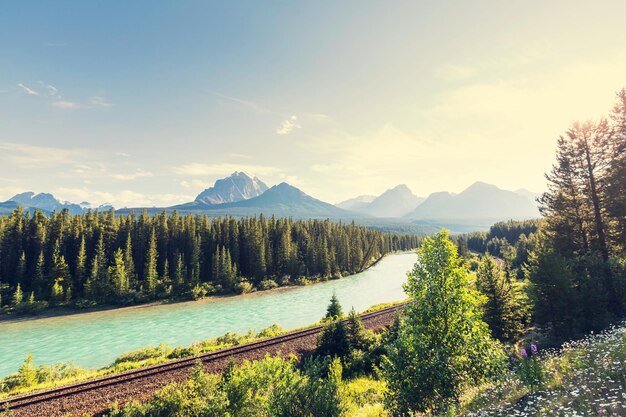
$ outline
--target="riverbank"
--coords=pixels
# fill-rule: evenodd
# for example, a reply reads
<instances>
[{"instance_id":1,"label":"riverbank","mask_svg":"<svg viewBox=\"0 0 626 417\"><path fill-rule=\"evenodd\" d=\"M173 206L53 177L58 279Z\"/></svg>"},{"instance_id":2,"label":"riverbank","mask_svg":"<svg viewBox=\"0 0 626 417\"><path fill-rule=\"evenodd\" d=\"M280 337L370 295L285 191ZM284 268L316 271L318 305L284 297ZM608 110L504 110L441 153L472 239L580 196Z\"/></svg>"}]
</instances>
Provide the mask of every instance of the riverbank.
<instances>
[{"instance_id":1,"label":"riverbank","mask_svg":"<svg viewBox=\"0 0 626 417\"><path fill-rule=\"evenodd\" d=\"M406 298L401 286L406 281L406 272L411 269L417 259L414 253L390 255L360 274L307 286L287 287L238 296L220 297L191 302L136 306L77 314L0 323L0 378L10 373L16 372L28 353L32 353L37 364L47 364L74 361L78 367L95 369L106 366L123 353L139 349L148 345L156 346L161 342L175 346L187 346L199 341L216 338L228 332L245 334L251 329L261 330L276 323L285 329L298 328L319 320L323 316L330 297L335 293L347 311L353 306L357 312L374 305Z\"/></svg>"},{"instance_id":2,"label":"riverbank","mask_svg":"<svg viewBox=\"0 0 626 417\"><path fill-rule=\"evenodd\" d=\"M249 293L237 294L232 293L228 294L217 294L204 297L194 300L180 299L158 300L145 303L122 306L110 305L95 306L86 308L56 307L48 308L36 314L0 314L0 324L5 323L17 323L27 321L49 318L77 315L87 315L91 313L98 313L110 311L130 311L138 309L167 305L183 305L187 303L196 303L213 302L226 299L234 299L292 290L303 286L314 285L329 281L343 279L363 272L373 267L386 257L392 255L411 253L414 251L404 251L390 252L375 260L362 270L355 274L339 277L320 279L316 279L312 277L305 277L306 283L302 284L295 282L288 285L263 290L257 289Z\"/></svg>"}]
</instances>

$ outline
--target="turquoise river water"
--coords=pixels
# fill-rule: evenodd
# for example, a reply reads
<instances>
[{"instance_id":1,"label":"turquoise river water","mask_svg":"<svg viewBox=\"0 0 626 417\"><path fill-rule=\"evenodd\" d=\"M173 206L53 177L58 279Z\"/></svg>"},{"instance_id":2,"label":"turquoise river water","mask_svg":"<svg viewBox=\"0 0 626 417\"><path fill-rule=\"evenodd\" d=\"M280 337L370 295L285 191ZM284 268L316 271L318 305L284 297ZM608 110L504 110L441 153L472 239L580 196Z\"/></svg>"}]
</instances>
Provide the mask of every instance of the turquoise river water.
<instances>
[{"instance_id":1,"label":"turquoise river water","mask_svg":"<svg viewBox=\"0 0 626 417\"><path fill-rule=\"evenodd\" d=\"M120 354L148 345L156 345L163 342L176 346L188 345L196 341L213 338L228 332L246 332L250 329L260 330L275 323L287 329L303 326L319 320L323 316L331 294L335 291L346 312L353 306L358 312L379 303L401 300L406 298L401 286L406 279L406 272L411 269L417 258L414 252L388 255L376 265L359 274L310 286L296 287L254 294L191 302L120 309L45 318L0 322L0 378L18 370L26 355L32 353L37 364L49 364L72 361L83 367L96 368L108 365Z\"/></svg>"}]
</instances>

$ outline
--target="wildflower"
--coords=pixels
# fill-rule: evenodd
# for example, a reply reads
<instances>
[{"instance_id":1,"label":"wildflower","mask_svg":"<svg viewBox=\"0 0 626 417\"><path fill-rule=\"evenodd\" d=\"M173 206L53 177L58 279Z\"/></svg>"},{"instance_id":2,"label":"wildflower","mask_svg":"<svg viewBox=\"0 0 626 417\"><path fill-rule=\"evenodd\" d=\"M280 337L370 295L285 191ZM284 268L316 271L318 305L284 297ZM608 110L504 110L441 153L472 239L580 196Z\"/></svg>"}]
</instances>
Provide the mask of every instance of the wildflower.
<instances>
[{"instance_id":1,"label":"wildflower","mask_svg":"<svg viewBox=\"0 0 626 417\"><path fill-rule=\"evenodd\" d=\"M537 344L535 343L531 343L531 352L534 354L536 354L538 350Z\"/></svg>"},{"instance_id":2,"label":"wildflower","mask_svg":"<svg viewBox=\"0 0 626 417\"><path fill-rule=\"evenodd\" d=\"M527 352L525 348L521 348L520 351L521 356L525 358L528 356Z\"/></svg>"}]
</instances>

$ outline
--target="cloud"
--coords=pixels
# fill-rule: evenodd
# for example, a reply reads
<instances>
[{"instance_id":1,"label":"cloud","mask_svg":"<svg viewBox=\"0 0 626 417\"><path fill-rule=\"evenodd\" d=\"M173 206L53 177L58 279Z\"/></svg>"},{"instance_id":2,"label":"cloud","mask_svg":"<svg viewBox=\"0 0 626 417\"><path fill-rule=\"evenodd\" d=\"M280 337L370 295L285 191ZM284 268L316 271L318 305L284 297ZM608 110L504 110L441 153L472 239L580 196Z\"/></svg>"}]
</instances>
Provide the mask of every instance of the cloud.
<instances>
[{"instance_id":1,"label":"cloud","mask_svg":"<svg viewBox=\"0 0 626 417\"><path fill-rule=\"evenodd\" d=\"M59 100L52 103L52 106L59 109L66 110L71 110L79 108L79 105L75 102L64 100Z\"/></svg>"},{"instance_id":2,"label":"cloud","mask_svg":"<svg viewBox=\"0 0 626 417\"><path fill-rule=\"evenodd\" d=\"M0 142L0 160L2 164L30 170L43 167L56 167L62 165L68 165L77 163L84 156L81 151L50 147L4 142Z\"/></svg>"},{"instance_id":3,"label":"cloud","mask_svg":"<svg viewBox=\"0 0 626 417\"><path fill-rule=\"evenodd\" d=\"M26 94L34 96L38 96L39 94L38 92L28 87L21 83L18 83L17 86L23 90Z\"/></svg>"},{"instance_id":4,"label":"cloud","mask_svg":"<svg viewBox=\"0 0 626 417\"><path fill-rule=\"evenodd\" d=\"M203 189L207 187L207 183L201 180L197 179L192 179L188 181L186 180L181 181L180 184L183 188L192 189Z\"/></svg>"},{"instance_id":5,"label":"cloud","mask_svg":"<svg viewBox=\"0 0 626 417\"><path fill-rule=\"evenodd\" d=\"M59 93L59 89L56 87L52 85L44 83L45 82L41 81L39 83L41 86L42 87L47 90L48 94L48 95L53 96L57 95Z\"/></svg>"},{"instance_id":6,"label":"cloud","mask_svg":"<svg viewBox=\"0 0 626 417\"><path fill-rule=\"evenodd\" d=\"M142 169L137 169L134 173L124 174L112 174L111 177L118 180L127 181L132 180L143 177L152 177L153 173L148 171L140 170Z\"/></svg>"},{"instance_id":7,"label":"cloud","mask_svg":"<svg viewBox=\"0 0 626 417\"><path fill-rule=\"evenodd\" d=\"M54 195L59 199L77 202L87 201L97 206L106 203L111 203L115 208L132 207L162 207L191 201L194 197L190 195L180 194L170 194L166 193L158 194L144 194L128 189L117 192L105 192L93 190L86 187L78 188L64 187L60 187L53 190Z\"/></svg>"},{"instance_id":8,"label":"cloud","mask_svg":"<svg viewBox=\"0 0 626 417\"><path fill-rule=\"evenodd\" d=\"M90 104L94 106L101 107L109 107L113 105L104 98L105 97L98 96L94 96L90 98Z\"/></svg>"},{"instance_id":9,"label":"cloud","mask_svg":"<svg viewBox=\"0 0 626 417\"><path fill-rule=\"evenodd\" d=\"M287 135L291 133L296 129L301 129L301 127L297 122L298 118L296 115L292 115L289 119L284 120L281 125L275 132L279 135Z\"/></svg>"},{"instance_id":10,"label":"cloud","mask_svg":"<svg viewBox=\"0 0 626 417\"><path fill-rule=\"evenodd\" d=\"M265 113L269 110L263 106L257 103L252 101L230 96L215 92L214 94L218 97L225 100L238 104L253 111L257 113Z\"/></svg>"},{"instance_id":11,"label":"cloud","mask_svg":"<svg viewBox=\"0 0 626 417\"><path fill-rule=\"evenodd\" d=\"M281 171L279 168L271 166L257 165L235 164L230 163L208 164L194 162L172 168L176 174L184 176L196 176L219 175L228 175L236 171L253 172L258 175L264 175L276 173Z\"/></svg>"}]
</instances>

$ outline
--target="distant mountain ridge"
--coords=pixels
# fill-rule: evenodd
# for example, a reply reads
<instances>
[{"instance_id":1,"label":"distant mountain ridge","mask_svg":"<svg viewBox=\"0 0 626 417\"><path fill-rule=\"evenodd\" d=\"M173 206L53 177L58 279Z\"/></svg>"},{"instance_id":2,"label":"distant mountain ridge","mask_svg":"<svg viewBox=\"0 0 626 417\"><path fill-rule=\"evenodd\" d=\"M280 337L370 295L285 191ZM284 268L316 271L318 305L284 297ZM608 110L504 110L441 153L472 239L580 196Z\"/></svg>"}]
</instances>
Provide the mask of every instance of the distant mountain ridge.
<instances>
[{"instance_id":1,"label":"distant mountain ridge","mask_svg":"<svg viewBox=\"0 0 626 417\"><path fill-rule=\"evenodd\" d=\"M250 199L259 196L268 190L268 186L256 177L252 177L243 172L235 172L228 177L216 181L213 187L209 188L201 192L194 201L209 205L213 205L236 202Z\"/></svg>"},{"instance_id":2,"label":"distant mountain ridge","mask_svg":"<svg viewBox=\"0 0 626 417\"><path fill-rule=\"evenodd\" d=\"M430 194L426 199L414 195L406 185L401 184L386 191L379 196L361 196L333 205L315 198L284 182L269 188L259 179L242 172L235 172L229 176L216 181L214 186L203 190L193 201L168 207L128 208L117 210L120 214L143 210L151 214L175 210L181 213L204 214L213 217L233 216L238 217L260 215L281 217L331 219L337 221L354 221L360 224L384 230L430 233L444 226L454 233L486 229L496 221L512 219L519 220L540 217L534 197L538 194L525 190L507 191L483 182L476 182L461 193L437 192ZM49 193L20 193L0 205L0 214L9 214L20 205L28 211L41 210L47 214L65 209L74 214L81 214L90 209L109 210L110 205L95 207L87 202L80 203L62 202Z\"/></svg>"},{"instance_id":3,"label":"distant mountain ridge","mask_svg":"<svg viewBox=\"0 0 626 417\"><path fill-rule=\"evenodd\" d=\"M19 206L31 211L38 209L48 213L56 212L66 209L72 214L80 214L84 213L90 208L94 209L105 210L112 208L111 204L106 204L96 207L87 202L83 202L79 204L66 201L61 201L49 193L40 193L36 194L30 191L15 195L5 202L0 203L0 214L13 210Z\"/></svg>"},{"instance_id":4,"label":"distant mountain ridge","mask_svg":"<svg viewBox=\"0 0 626 417\"><path fill-rule=\"evenodd\" d=\"M360 211L361 208L365 207L377 197L373 195L361 195L354 198L348 199L334 205L340 208L348 210Z\"/></svg>"},{"instance_id":5,"label":"distant mountain ridge","mask_svg":"<svg viewBox=\"0 0 626 417\"><path fill-rule=\"evenodd\" d=\"M375 217L397 218L402 217L417 207L425 198L415 196L409 188L405 184L401 184L386 191L375 199L360 211Z\"/></svg>"},{"instance_id":6,"label":"distant mountain ridge","mask_svg":"<svg viewBox=\"0 0 626 417\"><path fill-rule=\"evenodd\" d=\"M493 185L482 182L477 182L458 194L453 194L446 192L433 193L412 211L403 217L412 220L441 220L452 221L480 219L499 220L514 219L518 220L535 218L539 216L537 205L529 196L501 189Z\"/></svg>"},{"instance_id":7,"label":"distant mountain ridge","mask_svg":"<svg viewBox=\"0 0 626 417\"><path fill-rule=\"evenodd\" d=\"M350 219L364 216L353 212L339 208L333 205L314 198L295 187L284 182L270 188L258 196L240 201L218 204L205 204L197 200L193 202L175 206L168 208L184 212L188 211L195 212L200 212L214 216L221 216L225 215L242 216L263 214L267 216L272 215L280 217L309 218L327 218Z\"/></svg>"}]
</instances>

